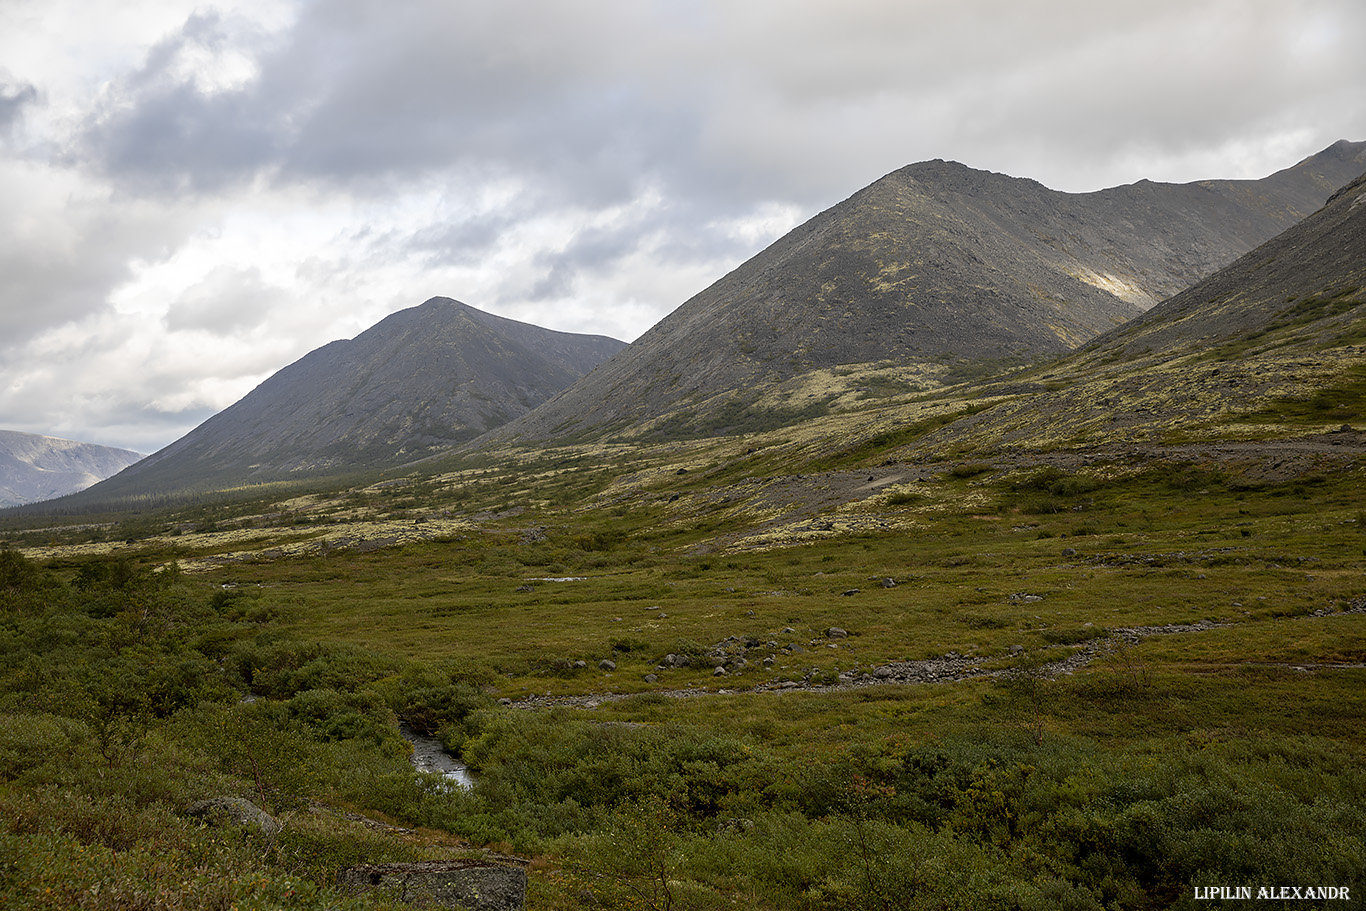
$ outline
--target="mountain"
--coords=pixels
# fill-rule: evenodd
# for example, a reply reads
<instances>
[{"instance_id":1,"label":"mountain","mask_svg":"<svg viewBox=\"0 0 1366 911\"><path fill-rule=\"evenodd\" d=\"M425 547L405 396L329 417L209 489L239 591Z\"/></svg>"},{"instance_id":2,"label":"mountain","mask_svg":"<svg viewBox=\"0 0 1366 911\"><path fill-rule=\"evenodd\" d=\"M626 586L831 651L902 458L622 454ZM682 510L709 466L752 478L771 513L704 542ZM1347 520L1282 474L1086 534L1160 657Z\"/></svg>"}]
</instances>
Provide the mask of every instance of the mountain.
<instances>
[{"instance_id":1,"label":"mountain","mask_svg":"<svg viewBox=\"0 0 1366 911\"><path fill-rule=\"evenodd\" d=\"M1076 449L1140 443L1212 445L1236 441L1299 440L1322 435L1322 447L1337 450L1361 440L1346 429L1366 427L1366 174L1336 192L1321 209L1224 268L1117 329L1102 335L1069 357L1028 375L973 391L994 406L937 431L933 442L940 446L985 449Z\"/></svg>"},{"instance_id":2,"label":"mountain","mask_svg":"<svg viewBox=\"0 0 1366 911\"><path fill-rule=\"evenodd\" d=\"M601 435L669 415L688 414L694 426L726 433L728 415L769 388L803 374L857 363L934 364L1030 359L1065 352L1139 315L1316 210L1330 193L1366 168L1366 143L1341 143L1261 180L1212 180L1180 185L1146 182L1076 195L1051 190L1038 183L937 160L903 167L808 221L685 303L591 375L526 416L491 434L490 441Z\"/></svg>"},{"instance_id":3,"label":"mountain","mask_svg":"<svg viewBox=\"0 0 1366 911\"><path fill-rule=\"evenodd\" d=\"M141 454L126 450L39 435L0 430L0 508L47 500L76 492L116 473L143 458Z\"/></svg>"},{"instance_id":4,"label":"mountain","mask_svg":"<svg viewBox=\"0 0 1366 911\"><path fill-rule=\"evenodd\" d=\"M1366 284L1366 174L1338 190L1318 212L1237 260L1233 264L1173 297L1134 320L1094 340L1086 349L1102 359L1159 352L1170 355L1183 350L1216 349L1218 345L1239 342L1251 346L1275 330L1294 327L1296 348L1329 341L1344 324L1354 318L1363 298L1362 289Z\"/></svg>"},{"instance_id":5,"label":"mountain","mask_svg":"<svg viewBox=\"0 0 1366 911\"><path fill-rule=\"evenodd\" d=\"M220 489L242 484L387 466L413 460L469 439L531 410L625 345L607 337L558 332L495 316L447 298L434 298L421 305L391 315L353 339L329 343L274 374L252 392L172 444L89 492L88 497L114 497L195 489Z\"/></svg>"}]
</instances>

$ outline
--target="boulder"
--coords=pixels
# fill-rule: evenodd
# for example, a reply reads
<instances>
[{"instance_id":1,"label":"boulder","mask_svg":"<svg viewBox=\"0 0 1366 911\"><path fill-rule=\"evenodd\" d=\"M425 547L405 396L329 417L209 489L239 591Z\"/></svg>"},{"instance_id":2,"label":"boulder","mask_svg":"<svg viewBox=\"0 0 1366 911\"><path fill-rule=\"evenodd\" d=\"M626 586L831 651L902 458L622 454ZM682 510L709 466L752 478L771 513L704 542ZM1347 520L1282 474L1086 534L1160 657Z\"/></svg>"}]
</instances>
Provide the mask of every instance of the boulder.
<instances>
[{"instance_id":1,"label":"boulder","mask_svg":"<svg viewBox=\"0 0 1366 911\"><path fill-rule=\"evenodd\" d=\"M209 825L217 826L226 825L234 825L257 833L272 839L280 833L280 824L271 816L252 802L245 799L225 796L212 798L196 802L188 808L187 814Z\"/></svg>"},{"instance_id":2,"label":"boulder","mask_svg":"<svg viewBox=\"0 0 1366 911\"><path fill-rule=\"evenodd\" d=\"M467 911L520 911L524 908L527 879L525 868L479 860L461 860L374 864L363 864L343 869L338 876L338 885L353 892L376 890L388 893L396 899L417 907L460 909Z\"/></svg>"},{"instance_id":3,"label":"boulder","mask_svg":"<svg viewBox=\"0 0 1366 911\"><path fill-rule=\"evenodd\" d=\"M826 638L837 639L848 638L848 632L842 628L836 627L830 627L825 632Z\"/></svg>"},{"instance_id":4,"label":"boulder","mask_svg":"<svg viewBox=\"0 0 1366 911\"><path fill-rule=\"evenodd\" d=\"M616 663L608 659L603 659L598 663L598 667L602 670L607 671L612 671L616 670Z\"/></svg>"}]
</instances>

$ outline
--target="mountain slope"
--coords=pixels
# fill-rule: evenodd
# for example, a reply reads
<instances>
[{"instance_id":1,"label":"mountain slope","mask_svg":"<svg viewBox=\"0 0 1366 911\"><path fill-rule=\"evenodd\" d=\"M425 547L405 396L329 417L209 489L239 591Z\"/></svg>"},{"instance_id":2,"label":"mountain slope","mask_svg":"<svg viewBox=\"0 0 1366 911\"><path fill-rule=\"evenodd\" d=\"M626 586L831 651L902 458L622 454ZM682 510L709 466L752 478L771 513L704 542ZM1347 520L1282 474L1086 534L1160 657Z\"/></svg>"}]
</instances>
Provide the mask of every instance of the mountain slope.
<instances>
[{"instance_id":1,"label":"mountain slope","mask_svg":"<svg viewBox=\"0 0 1366 911\"><path fill-rule=\"evenodd\" d=\"M800 226L687 302L583 381L492 436L489 442L605 433L687 408L712 409L754 398L755 391L810 371L870 362L927 363L1016 358L1062 353L1137 315L1293 224L1366 166L1366 143L1339 143L1283 171L1258 181L1210 181L1181 185L1144 182L1086 194L1059 193L1032 181L979 171L951 162L925 162L897 170Z\"/></svg>"},{"instance_id":2,"label":"mountain slope","mask_svg":"<svg viewBox=\"0 0 1366 911\"><path fill-rule=\"evenodd\" d=\"M1335 448L1360 440L1342 428L1366 426L1366 178L1365 174L1336 193L1322 209L1221 270L1046 370L983 390L986 397L1001 396L996 406L956 423L937 434L940 445L1040 449L1090 447L1143 442L1171 444L1203 441L1266 440L1332 433Z\"/></svg>"},{"instance_id":3,"label":"mountain slope","mask_svg":"<svg viewBox=\"0 0 1366 911\"><path fill-rule=\"evenodd\" d=\"M76 492L112 475L143 458L142 454L126 450L13 431L0 430L0 508L52 499Z\"/></svg>"},{"instance_id":4,"label":"mountain slope","mask_svg":"<svg viewBox=\"0 0 1366 911\"><path fill-rule=\"evenodd\" d=\"M276 373L239 401L134 468L98 486L88 495L113 497L185 489L209 489L282 478L384 466L412 460L476 436L532 409L625 345L611 338L557 332L484 313L452 299L434 298L419 306L395 313L353 339L329 343Z\"/></svg>"}]
</instances>

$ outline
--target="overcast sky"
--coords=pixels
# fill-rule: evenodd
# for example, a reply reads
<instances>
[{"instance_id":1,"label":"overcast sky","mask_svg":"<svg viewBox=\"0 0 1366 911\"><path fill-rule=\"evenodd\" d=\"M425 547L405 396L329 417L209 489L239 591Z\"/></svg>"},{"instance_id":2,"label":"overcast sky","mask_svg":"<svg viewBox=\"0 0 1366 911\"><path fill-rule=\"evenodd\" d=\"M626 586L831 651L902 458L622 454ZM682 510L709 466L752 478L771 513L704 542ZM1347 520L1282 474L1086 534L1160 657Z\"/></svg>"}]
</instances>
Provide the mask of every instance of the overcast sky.
<instances>
[{"instance_id":1,"label":"overcast sky","mask_svg":"<svg viewBox=\"0 0 1366 911\"><path fill-rule=\"evenodd\" d=\"M941 157L1079 192L1135 181L1265 176L1341 139L1366 140L1366 5L1359 0L936 0L119 0L0 0L0 427L154 452L307 352L438 294L546 327L633 339L676 306L798 223L901 165Z\"/></svg>"}]
</instances>

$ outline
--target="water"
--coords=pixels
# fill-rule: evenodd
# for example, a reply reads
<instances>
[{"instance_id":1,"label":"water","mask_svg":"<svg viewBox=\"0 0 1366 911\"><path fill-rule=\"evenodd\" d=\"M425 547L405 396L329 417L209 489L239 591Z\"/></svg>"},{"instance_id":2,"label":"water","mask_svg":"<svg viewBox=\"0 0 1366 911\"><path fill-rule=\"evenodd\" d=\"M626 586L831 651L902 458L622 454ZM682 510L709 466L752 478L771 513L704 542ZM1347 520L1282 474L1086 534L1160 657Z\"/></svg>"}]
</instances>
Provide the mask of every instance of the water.
<instances>
[{"instance_id":1,"label":"water","mask_svg":"<svg viewBox=\"0 0 1366 911\"><path fill-rule=\"evenodd\" d=\"M416 769L423 772L440 774L461 788L472 789L474 782L467 768L450 754L438 739L418 732L405 723L400 723L399 729L401 734L413 747L412 762Z\"/></svg>"}]
</instances>

